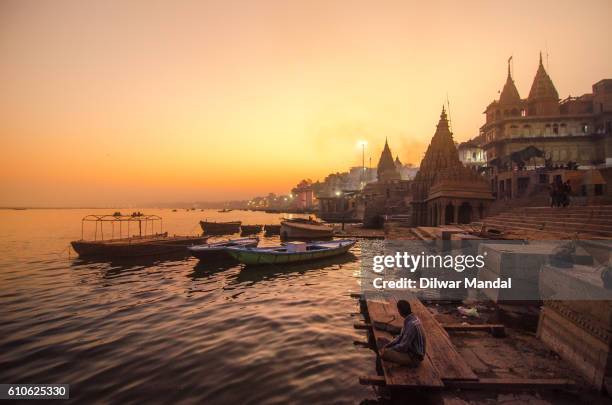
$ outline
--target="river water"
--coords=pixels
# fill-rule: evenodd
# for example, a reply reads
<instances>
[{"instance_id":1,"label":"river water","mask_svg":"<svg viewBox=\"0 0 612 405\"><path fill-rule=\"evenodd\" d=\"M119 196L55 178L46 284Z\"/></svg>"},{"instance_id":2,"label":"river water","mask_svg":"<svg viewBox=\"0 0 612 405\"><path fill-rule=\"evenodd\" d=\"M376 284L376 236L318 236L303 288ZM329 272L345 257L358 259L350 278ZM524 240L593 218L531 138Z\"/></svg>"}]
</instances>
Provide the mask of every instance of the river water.
<instances>
[{"instance_id":1,"label":"river water","mask_svg":"<svg viewBox=\"0 0 612 405\"><path fill-rule=\"evenodd\" d=\"M359 305L348 293L359 289L359 242L348 255L322 261L284 267L245 268L239 265L201 263L194 258L99 262L80 260L67 249L70 241L81 237L81 218L89 213L106 214L115 210L0 210L0 383L65 383L71 385L70 394L77 402L254 403L356 403L376 397L371 389L358 384L358 375L375 374L374 353L352 345L355 339L364 340L364 334L353 329ZM195 234L199 232L198 220L241 220L246 224L279 223L279 214L238 211L231 212L139 209L148 214L158 214L164 218L164 230L172 234ZM278 239L265 239L264 244L278 243Z\"/></svg>"}]
</instances>

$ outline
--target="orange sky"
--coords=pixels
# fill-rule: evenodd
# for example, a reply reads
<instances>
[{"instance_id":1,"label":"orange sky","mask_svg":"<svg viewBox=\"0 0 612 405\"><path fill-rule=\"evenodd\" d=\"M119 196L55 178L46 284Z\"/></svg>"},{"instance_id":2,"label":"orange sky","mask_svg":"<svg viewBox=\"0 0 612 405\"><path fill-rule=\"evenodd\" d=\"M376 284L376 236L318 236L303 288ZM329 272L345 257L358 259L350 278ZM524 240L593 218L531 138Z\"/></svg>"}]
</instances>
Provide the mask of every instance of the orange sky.
<instances>
[{"instance_id":1,"label":"orange sky","mask_svg":"<svg viewBox=\"0 0 612 405\"><path fill-rule=\"evenodd\" d=\"M612 9L611 1L463 1L244 1L41 1L20 0L0 2L0 187L0 205L55 206L137 204L158 201L182 201L245 198L268 192L286 192L302 178L322 179L326 174L361 164L361 152L356 145L361 138L369 141L367 153L376 163L386 136L392 149L404 161L418 164L437 123L441 106L449 94L453 129L458 142L475 136L484 119L482 112L504 84L508 56L514 55L514 75L521 96L526 96L536 71L539 51L548 49L548 69L561 97L589 92L596 81L612 77L612 55L610 48Z\"/></svg>"}]
</instances>

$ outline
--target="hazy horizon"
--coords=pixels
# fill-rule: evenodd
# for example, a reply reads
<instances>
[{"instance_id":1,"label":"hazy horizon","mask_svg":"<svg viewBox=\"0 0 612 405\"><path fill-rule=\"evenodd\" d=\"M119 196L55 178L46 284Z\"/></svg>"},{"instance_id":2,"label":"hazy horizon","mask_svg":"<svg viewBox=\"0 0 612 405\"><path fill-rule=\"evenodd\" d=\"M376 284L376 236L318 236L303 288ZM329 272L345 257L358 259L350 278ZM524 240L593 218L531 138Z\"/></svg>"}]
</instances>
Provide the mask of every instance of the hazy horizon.
<instances>
[{"instance_id":1,"label":"hazy horizon","mask_svg":"<svg viewBox=\"0 0 612 405\"><path fill-rule=\"evenodd\" d=\"M511 5L482 1L459 3L448 1L386 1L374 3L357 1L228 1L224 2L76 1L37 2L26 0L0 3L0 77L4 80L0 97L0 134L3 146L0 166L1 206L136 206L152 202L243 200L270 192L286 193L303 178L321 180L328 174L362 164L358 140L367 140L366 164L376 164L386 138L400 160L418 165L435 129L442 105L449 97L455 141L461 142L476 136L484 120L483 110L498 94L506 79L507 60L512 55L514 79L521 97L526 97L536 71L539 51L561 98L589 93L593 83L612 76L612 58L610 51L612 1L516 1Z\"/></svg>"}]
</instances>

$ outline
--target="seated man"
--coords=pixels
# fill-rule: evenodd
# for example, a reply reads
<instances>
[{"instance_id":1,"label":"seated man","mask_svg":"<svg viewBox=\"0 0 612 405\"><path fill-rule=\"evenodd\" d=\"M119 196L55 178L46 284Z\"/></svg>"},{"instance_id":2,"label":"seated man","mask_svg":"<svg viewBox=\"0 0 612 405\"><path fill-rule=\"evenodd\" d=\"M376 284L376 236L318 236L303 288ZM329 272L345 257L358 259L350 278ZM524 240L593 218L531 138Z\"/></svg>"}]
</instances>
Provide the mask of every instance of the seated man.
<instances>
[{"instance_id":1,"label":"seated man","mask_svg":"<svg viewBox=\"0 0 612 405\"><path fill-rule=\"evenodd\" d=\"M400 334L391 341L385 345L380 354L382 359L392 362L411 367L417 367L424 358L426 347L426 341L423 329L420 321L417 316L412 313L410 303L404 300L400 300L397 304L398 311L404 319L404 325Z\"/></svg>"}]
</instances>

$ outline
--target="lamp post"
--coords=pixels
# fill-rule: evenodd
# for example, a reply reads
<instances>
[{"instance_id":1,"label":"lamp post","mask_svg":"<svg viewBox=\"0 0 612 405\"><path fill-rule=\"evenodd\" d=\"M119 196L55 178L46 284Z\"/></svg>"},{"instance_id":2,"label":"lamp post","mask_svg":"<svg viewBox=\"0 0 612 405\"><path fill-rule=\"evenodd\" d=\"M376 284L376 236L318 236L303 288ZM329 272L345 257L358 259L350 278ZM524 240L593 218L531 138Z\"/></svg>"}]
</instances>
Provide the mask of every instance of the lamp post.
<instances>
[{"instance_id":1,"label":"lamp post","mask_svg":"<svg viewBox=\"0 0 612 405\"><path fill-rule=\"evenodd\" d=\"M362 150L362 162L361 181L362 188L365 182L365 148L367 144L367 141L363 140L359 140L361 141L358 141L358 146L360 146Z\"/></svg>"}]
</instances>

